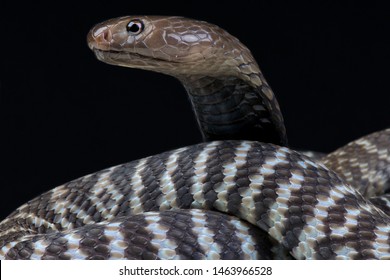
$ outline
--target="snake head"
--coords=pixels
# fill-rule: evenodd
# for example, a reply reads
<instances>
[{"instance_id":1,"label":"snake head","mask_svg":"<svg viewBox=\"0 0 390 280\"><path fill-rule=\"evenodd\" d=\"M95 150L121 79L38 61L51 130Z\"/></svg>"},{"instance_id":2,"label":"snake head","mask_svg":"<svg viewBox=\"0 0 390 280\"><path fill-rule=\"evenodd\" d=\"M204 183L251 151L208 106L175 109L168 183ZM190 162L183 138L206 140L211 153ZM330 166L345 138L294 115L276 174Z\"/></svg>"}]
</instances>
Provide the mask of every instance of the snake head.
<instances>
[{"instance_id":1,"label":"snake head","mask_svg":"<svg viewBox=\"0 0 390 280\"><path fill-rule=\"evenodd\" d=\"M179 17L153 16L127 16L109 20L101 23L92 28L87 37L88 44L99 60L111 64L128 67L155 71L171 75L180 78L181 75L208 75L212 76L221 74L239 76L239 67L243 61L252 63L257 66L249 50L234 37L224 30L215 25L205 22Z\"/></svg>"}]
</instances>

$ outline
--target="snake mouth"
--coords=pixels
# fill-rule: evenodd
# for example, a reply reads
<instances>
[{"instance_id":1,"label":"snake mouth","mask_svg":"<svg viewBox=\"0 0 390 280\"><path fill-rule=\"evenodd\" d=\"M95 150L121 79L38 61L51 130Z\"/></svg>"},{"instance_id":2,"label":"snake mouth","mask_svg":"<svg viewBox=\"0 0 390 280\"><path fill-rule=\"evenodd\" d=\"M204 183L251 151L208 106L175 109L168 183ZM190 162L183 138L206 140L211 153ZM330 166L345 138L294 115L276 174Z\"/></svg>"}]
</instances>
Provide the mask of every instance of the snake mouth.
<instances>
[{"instance_id":1,"label":"snake mouth","mask_svg":"<svg viewBox=\"0 0 390 280\"><path fill-rule=\"evenodd\" d=\"M153 56L148 56L133 52L122 51L114 50L105 50L94 47L92 49L96 57L100 60L104 62L112 64L116 64L115 61L122 65L125 61L128 66L134 65L135 66L139 65L154 64L160 65L164 63L168 63L173 64L179 63L178 61L170 60Z\"/></svg>"},{"instance_id":2,"label":"snake mouth","mask_svg":"<svg viewBox=\"0 0 390 280\"><path fill-rule=\"evenodd\" d=\"M102 58L101 60L110 59L115 59L117 58L126 56L128 58L147 59L151 59L147 56L141 55L140 54L122 51L112 50L105 50L94 47L92 50L99 59Z\"/></svg>"}]
</instances>

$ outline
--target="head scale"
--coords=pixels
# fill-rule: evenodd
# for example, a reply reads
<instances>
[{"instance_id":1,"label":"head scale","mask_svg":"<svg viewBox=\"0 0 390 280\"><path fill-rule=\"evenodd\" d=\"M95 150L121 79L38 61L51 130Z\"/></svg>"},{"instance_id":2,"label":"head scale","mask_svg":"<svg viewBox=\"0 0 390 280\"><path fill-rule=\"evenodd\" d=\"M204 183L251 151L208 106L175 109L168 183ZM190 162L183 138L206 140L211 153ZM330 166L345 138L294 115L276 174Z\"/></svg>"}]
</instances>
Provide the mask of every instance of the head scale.
<instances>
[{"instance_id":1,"label":"head scale","mask_svg":"<svg viewBox=\"0 0 390 280\"><path fill-rule=\"evenodd\" d=\"M88 45L95 53L98 59L111 64L160 72L178 77L182 75L205 75L216 76L220 75L239 76L239 71L235 71L243 60L252 62L254 67L258 66L249 51L239 40L217 26L206 22L178 17L138 16L127 16L106 21L95 26L88 34Z\"/></svg>"}]
</instances>

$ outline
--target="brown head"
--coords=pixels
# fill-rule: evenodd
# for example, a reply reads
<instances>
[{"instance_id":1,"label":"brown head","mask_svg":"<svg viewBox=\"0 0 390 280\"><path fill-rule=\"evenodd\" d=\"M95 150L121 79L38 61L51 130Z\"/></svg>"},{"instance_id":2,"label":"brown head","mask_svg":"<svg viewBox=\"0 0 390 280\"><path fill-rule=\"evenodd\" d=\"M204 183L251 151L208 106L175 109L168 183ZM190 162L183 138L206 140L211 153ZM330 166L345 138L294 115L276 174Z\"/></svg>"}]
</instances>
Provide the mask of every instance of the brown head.
<instances>
[{"instance_id":1,"label":"brown head","mask_svg":"<svg viewBox=\"0 0 390 280\"><path fill-rule=\"evenodd\" d=\"M287 143L286 135L282 116L277 102L272 91L264 79L257 64L249 50L236 38L218 26L202 21L178 17L156 16L128 16L112 19L98 24L89 32L87 40L89 45L99 60L110 64L159 72L173 76L179 79L187 90L195 112L204 140L233 139L255 140L283 144Z\"/></svg>"},{"instance_id":2,"label":"brown head","mask_svg":"<svg viewBox=\"0 0 390 280\"><path fill-rule=\"evenodd\" d=\"M249 50L237 39L218 26L205 22L179 17L153 16L129 16L112 19L98 24L89 32L87 40L89 46L95 53L99 60L111 64L160 72L180 78L183 75L221 76L235 76L247 81L252 80L255 86L260 82L256 78L250 79L238 67L244 63L248 64L248 72L259 72L258 67Z\"/></svg>"}]
</instances>

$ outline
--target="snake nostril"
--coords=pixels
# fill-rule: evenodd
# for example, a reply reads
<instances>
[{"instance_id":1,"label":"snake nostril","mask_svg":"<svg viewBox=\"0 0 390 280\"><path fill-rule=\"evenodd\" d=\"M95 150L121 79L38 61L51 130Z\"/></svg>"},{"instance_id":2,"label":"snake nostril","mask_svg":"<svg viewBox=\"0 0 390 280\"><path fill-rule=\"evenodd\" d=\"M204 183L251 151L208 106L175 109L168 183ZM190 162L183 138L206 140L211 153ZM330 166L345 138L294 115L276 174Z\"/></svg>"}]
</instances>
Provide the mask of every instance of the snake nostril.
<instances>
[{"instance_id":1,"label":"snake nostril","mask_svg":"<svg viewBox=\"0 0 390 280\"><path fill-rule=\"evenodd\" d=\"M110 42L112 38L112 34L109 28L105 27L99 27L101 28L97 28L93 33L93 39L100 43L108 43Z\"/></svg>"},{"instance_id":2,"label":"snake nostril","mask_svg":"<svg viewBox=\"0 0 390 280\"><path fill-rule=\"evenodd\" d=\"M112 37L111 31L108 29L106 29L104 30L102 36L103 34L103 40L109 42L111 41Z\"/></svg>"}]
</instances>

